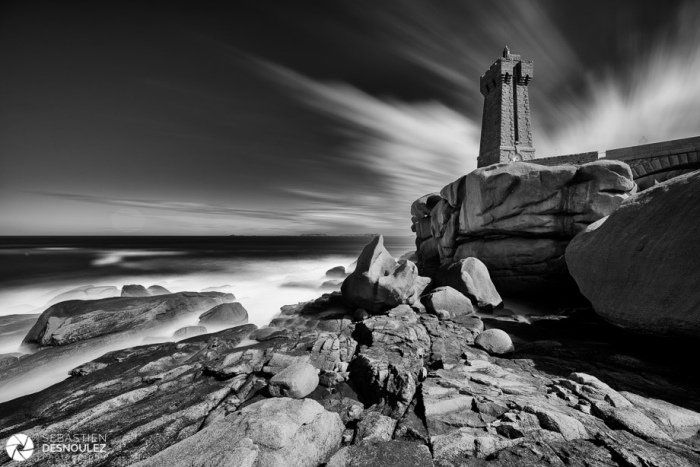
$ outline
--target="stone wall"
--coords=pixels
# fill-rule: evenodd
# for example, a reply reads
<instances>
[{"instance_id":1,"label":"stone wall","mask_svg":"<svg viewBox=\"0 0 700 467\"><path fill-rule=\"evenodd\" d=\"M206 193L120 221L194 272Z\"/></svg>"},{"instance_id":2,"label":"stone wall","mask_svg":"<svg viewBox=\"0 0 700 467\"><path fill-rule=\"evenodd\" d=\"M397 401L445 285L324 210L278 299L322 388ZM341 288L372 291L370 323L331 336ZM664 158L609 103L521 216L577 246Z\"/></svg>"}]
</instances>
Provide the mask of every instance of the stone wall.
<instances>
[{"instance_id":1,"label":"stone wall","mask_svg":"<svg viewBox=\"0 0 700 467\"><path fill-rule=\"evenodd\" d=\"M597 150L592 152L582 153L567 155L536 159L529 162L541 165L549 166L564 165L581 165L598 160L599 156Z\"/></svg>"},{"instance_id":2,"label":"stone wall","mask_svg":"<svg viewBox=\"0 0 700 467\"><path fill-rule=\"evenodd\" d=\"M629 165L635 180L651 175L674 170L695 169L700 168L700 136L682 139L608 150L602 159L623 161ZM598 153L594 152L558 156L546 158L534 159L530 162L545 166L568 165L579 165L588 163L599 159Z\"/></svg>"}]
</instances>

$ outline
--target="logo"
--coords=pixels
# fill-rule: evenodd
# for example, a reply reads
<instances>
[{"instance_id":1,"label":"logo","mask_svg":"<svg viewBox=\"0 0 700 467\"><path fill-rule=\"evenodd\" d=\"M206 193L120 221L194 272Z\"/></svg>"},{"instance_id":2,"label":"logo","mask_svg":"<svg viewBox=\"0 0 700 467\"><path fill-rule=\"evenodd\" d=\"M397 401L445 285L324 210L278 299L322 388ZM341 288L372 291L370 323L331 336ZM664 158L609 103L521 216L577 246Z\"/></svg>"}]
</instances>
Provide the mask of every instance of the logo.
<instances>
[{"instance_id":1,"label":"logo","mask_svg":"<svg viewBox=\"0 0 700 467\"><path fill-rule=\"evenodd\" d=\"M34 443L27 435L21 434L15 434L7 440L6 449L8 454L14 461L23 461L30 458L34 451Z\"/></svg>"}]
</instances>

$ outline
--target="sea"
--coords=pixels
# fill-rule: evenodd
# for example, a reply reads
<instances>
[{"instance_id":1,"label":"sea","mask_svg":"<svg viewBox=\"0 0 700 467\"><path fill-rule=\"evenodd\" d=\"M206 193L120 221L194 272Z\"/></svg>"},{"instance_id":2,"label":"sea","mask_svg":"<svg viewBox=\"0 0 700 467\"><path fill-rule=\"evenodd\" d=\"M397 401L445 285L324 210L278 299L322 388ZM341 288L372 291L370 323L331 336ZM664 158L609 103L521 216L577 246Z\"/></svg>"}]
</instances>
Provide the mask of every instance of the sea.
<instances>
[{"instance_id":1,"label":"sea","mask_svg":"<svg viewBox=\"0 0 700 467\"><path fill-rule=\"evenodd\" d=\"M326 277L326 271L339 265L351 270L363 247L373 239L368 236L248 236L213 237L99 237L36 237L0 237L0 316L41 313L62 297L70 297L78 288L109 286L120 288L125 285L161 286L172 292L213 290L233 293L249 314L249 322L261 326L266 325L280 310L281 306L314 299L324 293L339 289L336 280ZM386 236L384 245L395 258L415 249L413 237ZM15 351L18 344L17 338L4 338L0 333L0 354Z\"/></svg>"}]
</instances>

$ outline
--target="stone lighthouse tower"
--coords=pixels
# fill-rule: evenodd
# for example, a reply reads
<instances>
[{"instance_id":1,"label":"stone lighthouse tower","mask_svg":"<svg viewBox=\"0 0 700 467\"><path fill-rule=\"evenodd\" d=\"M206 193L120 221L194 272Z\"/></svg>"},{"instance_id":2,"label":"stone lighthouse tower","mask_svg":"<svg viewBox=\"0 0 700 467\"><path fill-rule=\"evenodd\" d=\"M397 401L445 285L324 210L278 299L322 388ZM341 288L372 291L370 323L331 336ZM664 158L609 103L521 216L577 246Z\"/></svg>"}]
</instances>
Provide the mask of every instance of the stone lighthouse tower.
<instances>
[{"instance_id":1,"label":"stone lighthouse tower","mask_svg":"<svg viewBox=\"0 0 700 467\"><path fill-rule=\"evenodd\" d=\"M528 91L528 85L533 76L533 61L522 60L520 55L510 53L507 46L501 58L495 61L480 79L480 90L484 98L484 105L478 167L484 167L495 163L533 160L535 151L532 140Z\"/></svg>"}]
</instances>

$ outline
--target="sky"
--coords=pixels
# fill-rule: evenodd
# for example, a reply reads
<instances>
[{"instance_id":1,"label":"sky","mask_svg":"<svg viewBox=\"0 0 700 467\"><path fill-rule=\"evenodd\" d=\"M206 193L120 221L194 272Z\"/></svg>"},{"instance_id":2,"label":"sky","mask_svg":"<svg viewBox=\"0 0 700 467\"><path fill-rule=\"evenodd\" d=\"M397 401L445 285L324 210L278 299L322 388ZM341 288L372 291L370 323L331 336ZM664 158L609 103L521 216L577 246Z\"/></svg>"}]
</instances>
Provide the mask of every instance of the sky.
<instances>
[{"instance_id":1,"label":"sky","mask_svg":"<svg viewBox=\"0 0 700 467\"><path fill-rule=\"evenodd\" d=\"M410 203L476 168L483 100L479 90L479 78L506 46L534 62L534 77L529 87L536 158L608 149L700 135L700 3L690 0L503 0L488 2L481 0L275 0L234 2L123 1L77 2L4 1L0 10L0 235L293 235L306 233L410 235Z\"/></svg>"}]
</instances>

